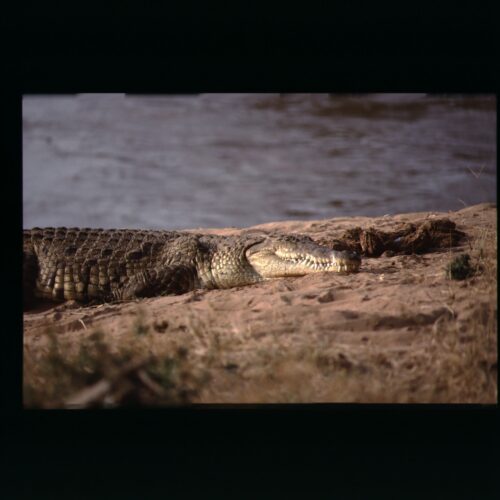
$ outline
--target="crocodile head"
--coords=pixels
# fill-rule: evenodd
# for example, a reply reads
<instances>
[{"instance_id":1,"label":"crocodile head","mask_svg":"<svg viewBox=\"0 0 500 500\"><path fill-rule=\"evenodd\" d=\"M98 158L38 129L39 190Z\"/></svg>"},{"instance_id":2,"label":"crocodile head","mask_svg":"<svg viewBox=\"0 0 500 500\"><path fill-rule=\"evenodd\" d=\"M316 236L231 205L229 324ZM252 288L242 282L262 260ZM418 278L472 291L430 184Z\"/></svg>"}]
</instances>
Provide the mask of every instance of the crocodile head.
<instances>
[{"instance_id":1,"label":"crocodile head","mask_svg":"<svg viewBox=\"0 0 500 500\"><path fill-rule=\"evenodd\" d=\"M264 279L292 276L300 276L323 271L344 273L357 272L361 264L361 258L356 252L336 251L318 245L311 239L306 236L288 236L270 237L247 248L246 253L246 258L255 271Z\"/></svg>"}]
</instances>

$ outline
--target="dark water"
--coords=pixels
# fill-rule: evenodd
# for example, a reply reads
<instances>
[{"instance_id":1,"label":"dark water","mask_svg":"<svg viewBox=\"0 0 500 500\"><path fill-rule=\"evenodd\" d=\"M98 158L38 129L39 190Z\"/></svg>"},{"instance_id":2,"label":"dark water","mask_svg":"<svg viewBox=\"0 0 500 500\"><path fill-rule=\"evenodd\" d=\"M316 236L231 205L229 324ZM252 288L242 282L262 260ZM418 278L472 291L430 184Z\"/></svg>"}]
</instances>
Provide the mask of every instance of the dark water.
<instances>
[{"instance_id":1,"label":"dark water","mask_svg":"<svg viewBox=\"0 0 500 500\"><path fill-rule=\"evenodd\" d=\"M23 101L23 159L24 227L56 225L103 227L181 228L247 226L275 220L325 218L348 215L380 215L411 211L450 210L485 201L496 202L496 97L410 94L331 95L323 94L204 94L196 96L136 96L84 94L76 96L26 96Z\"/></svg>"}]
</instances>

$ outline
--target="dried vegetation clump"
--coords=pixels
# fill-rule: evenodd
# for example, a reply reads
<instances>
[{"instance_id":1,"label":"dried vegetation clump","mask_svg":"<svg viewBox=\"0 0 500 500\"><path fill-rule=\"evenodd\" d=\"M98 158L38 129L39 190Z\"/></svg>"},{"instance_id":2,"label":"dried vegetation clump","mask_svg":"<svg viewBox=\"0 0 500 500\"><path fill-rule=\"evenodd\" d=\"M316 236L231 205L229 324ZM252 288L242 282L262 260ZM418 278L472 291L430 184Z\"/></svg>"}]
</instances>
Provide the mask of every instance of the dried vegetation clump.
<instances>
[{"instance_id":1,"label":"dried vegetation clump","mask_svg":"<svg viewBox=\"0 0 500 500\"><path fill-rule=\"evenodd\" d=\"M331 241L320 241L334 250L344 250L355 251L366 257L377 257L387 252L387 255L406 254L419 254L442 248L447 248L455 246L465 237L465 233L456 229L456 224L448 219L426 220L418 224L410 223L405 224L402 228L395 231L382 231L371 227L367 229L356 227L348 230L338 239Z\"/></svg>"}]
</instances>

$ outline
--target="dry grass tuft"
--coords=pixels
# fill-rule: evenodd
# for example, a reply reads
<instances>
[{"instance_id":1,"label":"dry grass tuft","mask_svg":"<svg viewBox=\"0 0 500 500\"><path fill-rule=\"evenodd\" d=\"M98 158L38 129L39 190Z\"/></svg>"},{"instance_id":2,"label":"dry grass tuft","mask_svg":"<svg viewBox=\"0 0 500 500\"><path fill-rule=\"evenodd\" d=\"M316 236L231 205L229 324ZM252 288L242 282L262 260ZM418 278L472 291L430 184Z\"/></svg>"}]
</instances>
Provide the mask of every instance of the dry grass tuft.
<instances>
[{"instance_id":1,"label":"dry grass tuft","mask_svg":"<svg viewBox=\"0 0 500 500\"><path fill-rule=\"evenodd\" d=\"M48 339L48 348L34 352L26 345L24 349L24 407L59 408L63 407L76 408L129 406L164 406L190 403L209 379L208 374L192 364L189 348L181 346L168 346L160 352L152 341L151 327L144 322L144 315L140 310L131 330L122 337L119 345L108 340L104 332L96 330L81 341L76 349L72 340L57 334L49 328L45 334Z\"/></svg>"}]
</instances>

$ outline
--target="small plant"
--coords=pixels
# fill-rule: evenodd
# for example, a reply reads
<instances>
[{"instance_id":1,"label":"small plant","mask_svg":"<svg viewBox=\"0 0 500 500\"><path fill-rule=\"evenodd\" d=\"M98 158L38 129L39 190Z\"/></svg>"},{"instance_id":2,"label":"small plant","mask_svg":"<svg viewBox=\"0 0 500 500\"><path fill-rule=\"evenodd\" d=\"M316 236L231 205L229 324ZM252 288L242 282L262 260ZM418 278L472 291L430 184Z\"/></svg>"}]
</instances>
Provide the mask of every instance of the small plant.
<instances>
[{"instance_id":1,"label":"small plant","mask_svg":"<svg viewBox=\"0 0 500 500\"><path fill-rule=\"evenodd\" d=\"M138 336L146 335L149 331L149 325L145 322L144 313L140 308L137 313L136 319L133 325L133 329L134 333Z\"/></svg>"},{"instance_id":2,"label":"small plant","mask_svg":"<svg viewBox=\"0 0 500 500\"><path fill-rule=\"evenodd\" d=\"M446 270L446 275L448 279L463 280L473 275L474 271L470 264L470 258L469 254L462 254L455 258L447 265Z\"/></svg>"}]
</instances>

